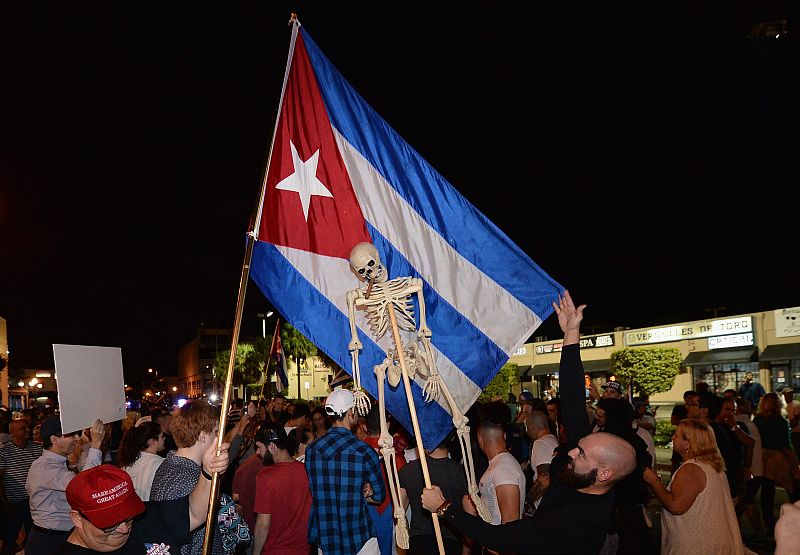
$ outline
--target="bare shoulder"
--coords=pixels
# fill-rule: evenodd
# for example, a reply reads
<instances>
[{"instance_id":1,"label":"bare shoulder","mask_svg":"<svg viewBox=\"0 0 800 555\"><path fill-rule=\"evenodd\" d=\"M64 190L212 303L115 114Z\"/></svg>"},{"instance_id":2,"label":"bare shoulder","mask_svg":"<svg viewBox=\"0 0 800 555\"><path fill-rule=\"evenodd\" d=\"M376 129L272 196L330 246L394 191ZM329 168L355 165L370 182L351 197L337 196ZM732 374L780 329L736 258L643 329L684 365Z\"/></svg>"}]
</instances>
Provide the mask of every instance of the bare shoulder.
<instances>
[{"instance_id":1,"label":"bare shoulder","mask_svg":"<svg viewBox=\"0 0 800 555\"><path fill-rule=\"evenodd\" d=\"M689 462L681 466L676 472L672 485L672 489L695 489L700 492L705 488L707 479L706 474L702 467L696 463Z\"/></svg>"}]
</instances>

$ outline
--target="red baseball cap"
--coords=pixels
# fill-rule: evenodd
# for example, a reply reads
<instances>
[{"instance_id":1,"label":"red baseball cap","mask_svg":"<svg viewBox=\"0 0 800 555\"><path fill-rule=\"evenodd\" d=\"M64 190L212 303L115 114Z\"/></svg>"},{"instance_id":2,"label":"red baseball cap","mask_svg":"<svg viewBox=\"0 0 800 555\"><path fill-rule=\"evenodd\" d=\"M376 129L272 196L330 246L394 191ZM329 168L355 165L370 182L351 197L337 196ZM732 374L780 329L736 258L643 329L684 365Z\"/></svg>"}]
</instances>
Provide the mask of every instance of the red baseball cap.
<instances>
[{"instance_id":1,"label":"red baseball cap","mask_svg":"<svg viewBox=\"0 0 800 555\"><path fill-rule=\"evenodd\" d=\"M66 491L66 498L71 507L79 512L84 516L97 528L104 529L132 518L145 510L144 504L140 498L135 492L131 478L127 472L111 464L104 464L81 472L69 482Z\"/></svg>"}]
</instances>

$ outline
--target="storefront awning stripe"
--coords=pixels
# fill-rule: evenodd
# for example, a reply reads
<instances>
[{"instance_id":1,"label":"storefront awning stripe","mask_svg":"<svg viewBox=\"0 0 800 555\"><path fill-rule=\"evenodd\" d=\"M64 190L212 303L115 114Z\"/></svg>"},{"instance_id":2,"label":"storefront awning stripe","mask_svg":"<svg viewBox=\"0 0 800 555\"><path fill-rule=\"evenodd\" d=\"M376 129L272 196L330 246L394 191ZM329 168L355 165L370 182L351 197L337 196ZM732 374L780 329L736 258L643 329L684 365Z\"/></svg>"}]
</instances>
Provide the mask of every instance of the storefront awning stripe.
<instances>
[{"instance_id":1,"label":"storefront awning stripe","mask_svg":"<svg viewBox=\"0 0 800 555\"><path fill-rule=\"evenodd\" d=\"M607 359L602 359L600 360L593 360L583 361L584 371L589 374L594 373L603 372L607 373L610 372L611 361ZM532 375L534 376L552 374L558 372L559 368L559 363L550 363L548 364L541 364L533 366L534 367L524 375Z\"/></svg>"},{"instance_id":2,"label":"storefront awning stripe","mask_svg":"<svg viewBox=\"0 0 800 555\"><path fill-rule=\"evenodd\" d=\"M788 343L790 344L771 345L766 347L765 349L759 357L760 362L761 361L786 360L800 358L800 343Z\"/></svg>"},{"instance_id":3,"label":"storefront awning stripe","mask_svg":"<svg viewBox=\"0 0 800 555\"><path fill-rule=\"evenodd\" d=\"M552 374L558 371L559 367L559 363L551 363L549 364L541 364L533 366L530 374L535 376L539 375L543 375Z\"/></svg>"},{"instance_id":4,"label":"storefront awning stripe","mask_svg":"<svg viewBox=\"0 0 800 555\"><path fill-rule=\"evenodd\" d=\"M693 366L707 364L742 363L755 361L757 349L753 348L745 349L725 349L690 353L682 363L686 366Z\"/></svg>"}]
</instances>

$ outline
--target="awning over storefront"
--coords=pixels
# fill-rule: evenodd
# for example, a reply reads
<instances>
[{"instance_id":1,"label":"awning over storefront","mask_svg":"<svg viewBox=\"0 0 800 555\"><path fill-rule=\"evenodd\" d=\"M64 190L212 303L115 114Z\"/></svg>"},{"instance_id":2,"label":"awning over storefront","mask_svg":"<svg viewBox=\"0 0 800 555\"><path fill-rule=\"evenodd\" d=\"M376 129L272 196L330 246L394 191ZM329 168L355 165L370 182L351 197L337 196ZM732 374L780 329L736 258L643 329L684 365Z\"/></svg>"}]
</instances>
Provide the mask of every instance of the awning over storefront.
<instances>
[{"instance_id":1,"label":"awning over storefront","mask_svg":"<svg viewBox=\"0 0 800 555\"><path fill-rule=\"evenodd\" d=\"M595 360L583 361L584 371L587 373L610 372L611 361L607 359L603 360ZM531 375L535 376L552 374L558 372L559 368L559 363L551 363L547 364L534 365L525 375Z\"/></svg>"},{"instance_id":2,"label":"awning over storefront","mask_svg":"<svg viewBox=\"0 0 800 555\"><path fill-rule=\"evenodd\" d=\"M521 377L529 376L532 366L530 365L519 365L518 368L518 376Z\"/></svg>"},{"instance_id":3,"label":"awning over storefront","mask_svg":"<svg viewBox=\"0 0 800 555\"><path fill-rule=\"evenodd\" d=\"M788 344L774 345L768 346L759 357L759 361L787 360L790 359L800 358L800 343L790 343Z\"/></svg>"},{"instance_id":4,"label":"awning over storefront","mask_svg":"<svg viewBox=\"0 0 800 555\"><path fill-rule=\"evenodd\" d=\"M757 348L747 348L745 349L725 349L690 353L682 363L686 366L691 366L709 364L740 363L756 361Z\"/></svg>"},{"instance_id":5,"label":"awning over storefront","mask_svg":"<svg viewBox=\"0 0 800 555\"><path fill-rule=\"evenodd\" d=\"M611 361L607 359L603 360L593 360L583 361L583 365L585 373L598 373L603 372L610 373Z\"/></svg>"},{"instance_id":6,"label":"awning over storefront","mask_svg":"<svg viewBox=\"0 0 800 555\"><path fill-rule=\"evenodd\" d=\"M543 375L552 374L558 371L559 367L559 363L552 363L548 364L542 364L536 365L532 367L531 375L537 376L538 375Z\"/></svg>"}]
</instances>

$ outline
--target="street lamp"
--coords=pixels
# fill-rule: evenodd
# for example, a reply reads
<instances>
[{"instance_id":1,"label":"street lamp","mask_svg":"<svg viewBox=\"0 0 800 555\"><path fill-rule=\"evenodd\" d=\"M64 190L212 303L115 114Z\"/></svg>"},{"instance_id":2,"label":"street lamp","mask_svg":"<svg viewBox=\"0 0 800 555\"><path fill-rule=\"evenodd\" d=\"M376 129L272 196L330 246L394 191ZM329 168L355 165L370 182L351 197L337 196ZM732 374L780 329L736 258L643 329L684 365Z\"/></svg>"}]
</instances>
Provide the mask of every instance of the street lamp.
<instances>
[{"instance_id":1,"label":"street lamp","mask_svg":"<svg viewBox=\"0 0 800 555\"><path fill-rule=\"evenodd\" d=\"M272 316L275 313L272 311L268 311L266 314L262 313L257 314L257 317L261 319L262 321L262 336L265 340L266 336L266 319Z\"/></svg>"},{"instance_id":2,"label":"street lamp","mask_svg":"<svg viewBox=\"0 0 800 555\"><path fill-rule=\"evenodd\" d=\"M150 389L155 392L158 386L159 379L158 376L158 370L153 368L148 368L148 374L150 375L151 379L150 385ZM158 392L155 394L158 395Z\"/></svg>"}]
</instances>

